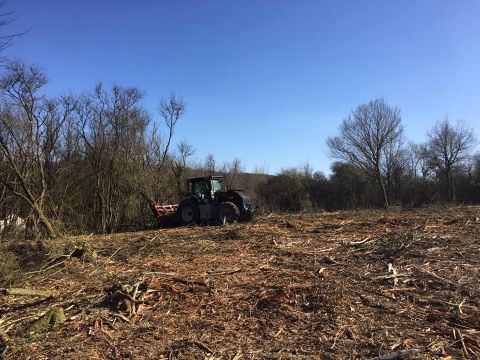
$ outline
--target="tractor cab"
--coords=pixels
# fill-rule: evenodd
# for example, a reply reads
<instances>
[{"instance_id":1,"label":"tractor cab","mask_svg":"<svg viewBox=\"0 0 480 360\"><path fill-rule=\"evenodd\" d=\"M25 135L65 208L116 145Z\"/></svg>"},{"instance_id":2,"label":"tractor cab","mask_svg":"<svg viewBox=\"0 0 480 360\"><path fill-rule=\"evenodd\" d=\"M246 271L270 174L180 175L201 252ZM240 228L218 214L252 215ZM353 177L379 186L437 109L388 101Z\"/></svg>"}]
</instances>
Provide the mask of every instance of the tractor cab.
<instances>
[{"instance_id":1,"label":"tractor cab","mask_svg":"<svg viewBox=\"0 0 480 360\"><path fill-rule=\"evenodd\" d=\"M199 203L204 204L209 204L214 201L216 192L222 190L222 177L218 176L210 176L206 177L191 178L187 180L188 193L197 199Z\"/></svg>"}]
</instances>

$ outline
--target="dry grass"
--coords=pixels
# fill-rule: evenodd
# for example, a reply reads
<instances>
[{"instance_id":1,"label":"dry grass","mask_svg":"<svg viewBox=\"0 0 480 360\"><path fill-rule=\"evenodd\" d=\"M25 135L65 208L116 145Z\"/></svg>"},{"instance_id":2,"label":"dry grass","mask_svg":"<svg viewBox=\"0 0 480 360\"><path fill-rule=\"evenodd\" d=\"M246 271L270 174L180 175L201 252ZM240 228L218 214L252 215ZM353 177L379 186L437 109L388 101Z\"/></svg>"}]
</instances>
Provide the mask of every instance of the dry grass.
<instances>
[{"instance_id":1,"label":"dry grass","mask_svg":"<svg viewBox=\"0 0 480 360\"><path fill-rule=\"evenodd\" d=\"M223 228L219 227L182 228L81 238L68 238L50 245L51 258L64 254L71 254L75 246L89 250L64 259L58 258L41 271L24 276L16 286L54 291L61 294L53 299L25 298L6 296L0 297L0 326L9 338L2 345L7 359L40 358L58 359L133 358L213 359L366 358L411 349L411 358L478 358L480 354L480 207L455 207L450 208L408 211L395 210L388 213L369 211L265 216L252 223ZM53 307L64 307L67 321L51 326L46 333L29 334L28 329L33 321ZM112 300L112 286L119 284L142 283L140 302L121 305Z\"/></svg>"}]
</instances>

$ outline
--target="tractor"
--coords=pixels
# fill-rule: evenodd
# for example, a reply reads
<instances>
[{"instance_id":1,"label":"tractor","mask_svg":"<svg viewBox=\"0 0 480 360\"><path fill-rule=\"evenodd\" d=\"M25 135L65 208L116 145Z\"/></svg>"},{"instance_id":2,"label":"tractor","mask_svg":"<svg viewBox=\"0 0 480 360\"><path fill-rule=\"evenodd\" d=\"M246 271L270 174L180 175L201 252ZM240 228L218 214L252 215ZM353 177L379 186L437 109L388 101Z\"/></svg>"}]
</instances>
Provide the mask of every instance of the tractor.
<instances>
[{"instance_id":1,"label":"tractor","mask_svg":"<svg viewBox=\"0 0 480 360\"><path fill-rule=\"evenodd\" d=\"M214 221L223 225L227 223L233 223L244 220L251 220L254 215L254 211L250 197L240 190L222 190L222 176L209 176L193 178L187 180L187 186L188 192L186 197L179 203L177 211L179 218L184 225L208 221Z\"/></svg>"},{"instance_id":2,"label":"tractor","mask_svg":"<svg viewBox=\"0 0 480 360\"><path fill-rule=\"evenodd\" d=\"M168 215L176 215L177 219L184 225L188 225L209 222L215 222L222 225L235 223L238 221L248 221L254 218L254 209L250 197L241 190L222 189L222 176L209 176L192 178L187 180L187 187L188 191L184 199L177 205L156 205L158 219L160 224L165 220Z\"/></svg>"}]
</instances>

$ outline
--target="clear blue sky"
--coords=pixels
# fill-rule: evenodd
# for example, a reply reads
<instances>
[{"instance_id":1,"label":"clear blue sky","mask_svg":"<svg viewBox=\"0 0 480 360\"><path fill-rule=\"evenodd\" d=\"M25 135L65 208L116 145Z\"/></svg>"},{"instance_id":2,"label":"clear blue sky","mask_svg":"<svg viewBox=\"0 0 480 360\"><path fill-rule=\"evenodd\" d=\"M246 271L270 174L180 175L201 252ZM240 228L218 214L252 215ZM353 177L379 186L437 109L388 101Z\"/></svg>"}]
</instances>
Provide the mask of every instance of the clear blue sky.
<instances>
[{"instance_id":1,"label":"clear blue sky","mask_svg":"<svg viewBox=\"0 0 480 360\"><path fill-rule=\"evenodd\" d=\"M283 167L296 166L307 161L317 170L328 172L331 163L324 140L337 132L338 124L356 106L377 97L384 97L389 104L400 107L407 136L414 141L424 141L426 131L440 118L462 119L480 135L480 0L345 1L331 0L214 1L100 0L93 1L37 0L8 0L5 7L15 11L17 19L7 30L30 30L9 48L6 55L41 65L50 79L49 92L59 94L68 91L76 93L92 89L95 83L134 85L146 91L146 108L156 117L157 102L172 89L183 96L188 105L187 112L178 127L176 141L185 140L194 146L198 159L213 153L218 162L239 157L248 170L265 165L271 174Z\"/></svg>"}]
</instances>

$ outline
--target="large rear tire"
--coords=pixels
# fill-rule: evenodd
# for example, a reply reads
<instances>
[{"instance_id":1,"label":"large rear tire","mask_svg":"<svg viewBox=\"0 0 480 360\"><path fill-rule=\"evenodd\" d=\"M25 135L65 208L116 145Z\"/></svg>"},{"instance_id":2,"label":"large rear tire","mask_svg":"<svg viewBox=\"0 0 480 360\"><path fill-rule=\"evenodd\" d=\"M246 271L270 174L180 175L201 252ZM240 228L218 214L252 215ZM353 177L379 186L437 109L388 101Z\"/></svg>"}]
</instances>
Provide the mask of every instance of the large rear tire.
<instances>
[{"instance_id":1,"label":"large rear tire","mask_svg":"<svg viewBox=\"0 0 480 360\"><path fill-rule=\"evenodd\" d=\"M220 204L219 217L219 222L222 226L226 224L233 224L237 222L239 220L240 216L240 211L238 207L234 203L230 202L223 202Z\"/></svg>"},{"instance_id":2,"label":"large rear tire","mask_svg":"<svg viewBox=\"0 0 480 360\"><path fill-rule=\"evenodd\" d=\"M193 224L198 223L199 219L199 210L198 206L195 202L191 200L186 200L188 201L185 201L179 205L178 213L181 221L183 225L189 225Z\"/></svg>"}]
</instances>

